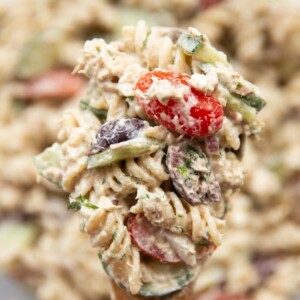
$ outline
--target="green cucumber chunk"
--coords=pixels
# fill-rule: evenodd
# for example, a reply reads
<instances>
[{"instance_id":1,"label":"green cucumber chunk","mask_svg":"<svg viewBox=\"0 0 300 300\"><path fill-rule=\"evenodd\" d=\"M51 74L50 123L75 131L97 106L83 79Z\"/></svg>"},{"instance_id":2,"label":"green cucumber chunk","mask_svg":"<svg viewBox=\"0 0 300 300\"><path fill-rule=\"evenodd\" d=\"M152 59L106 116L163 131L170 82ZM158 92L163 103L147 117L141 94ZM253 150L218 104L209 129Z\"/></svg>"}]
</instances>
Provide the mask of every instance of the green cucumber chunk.
<instances>
[{"instance_id":1,"label":"green cucumber chunk","mask_svg":"<svg viewBox=\"0 0 300 300\"><path fill-rule=\"evenodd\" d=\"M48 180L53 183L58 187L61 187L61 178L60 173L61 167L60 163L62 156L61 148L60 148L59 144L55 143L50 147L45 150L34 158L33 160L39 174Z\"/></svg>"},{"instance_id":2,"label":"green cucumber chunk","mask_svg":"<svg viewBox=\"0 0 300 300\"><path fill-rule=\"evenodd\" d=\"M128 159L140 156L144 154L148 154L152 153L156 151L160 148L163 148L165 144L155 139L142 137L143 138L137 138L127 141L112 145L107 149L100 153L95 154L88 157L87 162L87 169L107 166L122 160Z\"/></svg>"},{"instance_id":3,"label":"green cucumber chunk","mask_svg":"<svg viewBox=\"0 0 300 300\"><path fill-rule=\"evenodd\" d=\"M233 93L233 97L234 96L240 99L249 106L255 108L257 111L258 112L266 105L266 101L261 97L254 93L250 93L246 95L242 96L235 93Z\"/></svg>"},{"instance_id":4,"label":"green cucumber chunk","mask_svg":"<svg viewBox=\"0 0 300 300\"><path fill-rule=\"evenodd\" d=\"M231 94L227 97L227 102L226 107L228 107L231 109L240 113L245 121L249 123L253 123L256 118L257 113L256 109L250 106L238 98Z\"/></svg>"},{"instance_id":5,"label":"green cucumber chunk","mask_svg":"<svg viewBox=\"0 0 300 300\"><path fill-rule=\"evenodd\" d=\"M1 253L2 257L14 257L19 254L29 246L33 243L37 235L36 227L32 225L21 222L15 221L4 221L0 223L0 245Z\"/></svg>"},{"instance_id":6,"label":"green cucumber chunk","mask_svg":"<svg viewBox=\"0 0 300 300\"><path fill-rule=\"evenodd\" d=\"M198 266L193 268L183 264L180 265L176 264L165 264L154 260L150 260L147 269L151 275L153 281L145 283L143 283L141 288L138 294L144 297L162 297L180 290L195 280L199 273L200 267ZM102 261L102 264L105 271L111 278L115 278L113 271L109 264L107 264ZM119 282L117 283L121 286L124 286Z\"/></svg>"},{"instance_id":7,"label":"green cucumber chunk","mask_svg":"<svg viewBox=\"0 0 300 300\"><path fill-rule=\"evenodd\" d=\"M220 62L228 66L228 62L227 57L223 52L219 51L215 48L205 41L203 36L195 37L187 33L183 33L178 40L177 44L178 42L179 47L183 50L185 54L193 57L202 61L210 63Z\"/></svg>"},{"instance_id":8,"label":"green cucumber chunk","mask_svg":"<svg viewBox=\"0 0 300 300\"><path fill-rule=\"evenodd\" d=\"M153 277L153 281L148 283L143 284L139 294L144 297L158 297L167 295L174 292L178 291L196 279L199 271L199 267L193 268L186 265L165 264L158 262L151 261L149 268L149 272L151 272L151 276Z\"/></svg>"},{"instance_id":9,"label":"green cucumber chunk","mask_svg":"<svg viewBox=\"0 0 300 300\"><path fill-rule=\"evenodd\" d=\"M20 58L17 63L15 70L15 73L18 78L25 79L29 79L53 68L58 64L59 56L59 46L62 42L62 38L58 35L54 29L50 29L39 33L35 36L26 44L22 50Z\"/></svg>"}]
</instances>

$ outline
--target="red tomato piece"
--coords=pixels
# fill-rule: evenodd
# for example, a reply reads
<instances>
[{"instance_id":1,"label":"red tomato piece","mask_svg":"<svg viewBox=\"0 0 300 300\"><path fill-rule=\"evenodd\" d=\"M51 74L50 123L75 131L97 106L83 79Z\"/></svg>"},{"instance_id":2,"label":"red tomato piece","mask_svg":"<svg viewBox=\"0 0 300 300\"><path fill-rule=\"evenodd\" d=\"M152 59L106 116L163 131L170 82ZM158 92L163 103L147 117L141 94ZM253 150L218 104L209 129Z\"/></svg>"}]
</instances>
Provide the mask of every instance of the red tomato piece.
<instances>
[{"instance_id":1,"label":"red tomato piece","mask_svg":"<svg viewBox=\"0 0 300 300\"><path fill-rule=\"evenodd\" d=\"M65 70L56 70L47 72L31 80L25 84L24 91L24 98L31 100L61 100L69 98L77 94L85 85L85 80L81 76L77 75L72 75L69 71Z\"/></svg>"},{"instance_id":2,"label":"red tomato piece","mask_svg":"<svg viewBox=\"0 0 300 300\"><path fill-rule=\"evenodd\" d=\"M177 255L168 242L164 237L162 233L163 229L154 226L142 215L137 215L131 214L128 218L127 225L128 229L131 234L131 238L133 243L139 248L141 252L153 258L163 262L173 263L177 263L181 262L180 258Z\"/></svg>"},{"instance_id":3,"label":"red tomato piece","mask_svg":"<svg viewBox=\"0 0 300 300\"><path fill-rule=\"evenodd\" d=\"M201 9L205 9L204 10L214 6L215 5L223 1L224 0L200 0L199 5Z\"/></svg>"},{"instance_id":4,"label":"red tomato piece","mask_svg":"<svg viewBox=\"0 0 300 300\"><path fill-rule=\"evenodd\" d=\"M178 133L196 137L203 137L212 135L221 129L223 121L224 112L222 106L218 100L195 89L189 85L190 76L189 75L163 71L153 71L142 76L138 81L135 87L137 94L137 100L148 116L150 118L169 129ZM184 88L189 91L188 93L183 95L183 99L164 99L164 102L158 100L156 96L148 96L147 93L151 87L154 81L154 79L170 83L172 89L180 89Z\"/></svg>"}]
</instances>

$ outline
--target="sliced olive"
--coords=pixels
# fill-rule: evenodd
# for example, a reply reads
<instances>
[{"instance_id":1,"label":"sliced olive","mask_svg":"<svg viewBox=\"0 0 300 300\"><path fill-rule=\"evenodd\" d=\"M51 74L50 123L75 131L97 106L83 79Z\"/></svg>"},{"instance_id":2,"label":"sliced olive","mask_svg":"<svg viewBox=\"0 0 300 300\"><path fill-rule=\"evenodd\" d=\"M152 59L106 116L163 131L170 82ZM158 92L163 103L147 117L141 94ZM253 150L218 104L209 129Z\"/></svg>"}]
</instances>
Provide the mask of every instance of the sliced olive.
<instances>
[{"instance_id":1,"label":"sliced olive","mask_svg":"<svg viewBox=\"0 0 300 300\"><path fill-rule=\"evenodd\" d=\"M117 120L113 120L102 125L96 135L96 142L93 146L92 151L93 154L98 153L104 150L110 146L110 145L115 144L129 140L137 137L140 133L148 124L147 122L137 118L122 118Z\"/></svg>"},{"instance_id":2,"label":"sliced olive","mask_svg":"<svg viewBox=\"0 0 300 300\"><path fill-rule=\"evenodd\" d=\"M200 146L192 142L187 142L185 141L178 144L169 146L167 156L167 161L166 161L174 187L182 198L192 205L211 202L215 202L221 200L221 190L219 184L214 175L206 155L202 150Z\"/></svg>"}]
</instances>

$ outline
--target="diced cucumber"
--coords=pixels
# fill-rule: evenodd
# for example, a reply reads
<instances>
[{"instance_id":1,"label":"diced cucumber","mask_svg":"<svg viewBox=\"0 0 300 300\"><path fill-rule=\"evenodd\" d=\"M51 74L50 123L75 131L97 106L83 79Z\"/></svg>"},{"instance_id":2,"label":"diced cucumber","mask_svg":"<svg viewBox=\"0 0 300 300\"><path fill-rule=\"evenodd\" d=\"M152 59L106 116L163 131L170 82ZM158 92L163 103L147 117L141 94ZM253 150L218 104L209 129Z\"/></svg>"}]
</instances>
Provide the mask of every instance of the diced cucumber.
<instances>
[{"instance_id":1,"label":"diced cucumber","mask_svg":"<svg viewBox=\"0 0 300 300\"><path fill-rule=\"evenodd\" d=\"M26 248L32 244L36 236L37 232L36 228L32 225L15 221L5 221L0 223L0 242L1 256L3 259L8 258L12 258L21 253ZM0 259L0 265L1 263L1 257Z\"/></svg>"},{"instance_id":2,"label":"diced cucumber","mask_svg":"<svg viewBox=\"0 0 300 300\"><path fill-rule=\"evenodd\" d=\"M249 106L254 108L259 112L266 104L265 100L261 97L254 93L250 93L248 94L243 96L236 94L232 94L236 97L239 98Z\"/></svg>"},{"instance_id":3,"label":"diced cucumber","mask_svg":"<svg viewBox=\"0 0 300 300\"><path fill-rule=\"evenodd\" d=\"M178 44L180 48L182 48L185 54L193 57L202 61L211 63L220 62L228 66L228 62L227 57L223 52L219 51L215 48L205 41L203 36L195 37L187 33L183 33L180 37L178 41Z\"/></svg>"},{"instance_id":4,"label":"diced cucumber","mask_svg":"<svg viewBox=\"0 0 300 300\"><path fill-rule=\"evenodd\" d=\"M186 54L195 55L200 49L200 48L204 46L204 41L200 38L202 38L202 36L198 38L194 38L190 35L186 33L184 33L179 37L178 42L179 47L181 47Z\"/></svg>"},{"instance_id":5,"label":"diced cucumber","mask_svg":"<svg viewBox=\"0 0 300 300\"><path fill-rule=\"evenodd\" d=\"M44 31L38 34L24 46L19 60L17 63L15 71L17 77L24 79L28 79L32 77L40 74L47 70L51 69L58 63L59 51L59 45L60 41L56 40L58 35L52 34L52 31L48 30L49 31Z\"/></svg>"},{"instance_id":6,"label":"diced cucumber","mask_svg":"<svg viewBox=\"0 0 300 300\"><path fill-rule=\"evenodd\" d=\"M157 262L151 261L150 270L152 276L154 280L151 282L143 284L139 294L144 297L159 297L164 296L177 291L181 289L196 279L199 271L199 267L193 268L189 267L186 265L179 265L165 264Z\"/></svg>"},{"instance_id":7,"label":"diced cucumber","mask_svg":"<svg viewBox=\"0 0 300 300\"><path fill-rule=\"evenodd\" d=\"M165 144L155 139L142 137L143 138L137 138L116 144L111 145L109 148L100 153L88 157L87 164L87 169L91 169L91 168L107 166L117 162L123 160L140 156L144 154L152 153L156 151L160 148L163 148Z\"/></svg>"},{"instance_id":8,"label":"diced cucumber","mask_svg":"<svg viewBox=\"0 0 300 300\"><path fill-rule=\"evenodd\" d=\"M107 116L107 110L102 109L98 109L90 105L89 100L90 99L85 99L87 100L81 100L80 103L80 108L83 110L89 110L102 121L105 121Z\"/></svg>"},{"instance_id":9,"label":"diced cucumber","mask_svg":"<svg viewBox=\"0 0 300 300\"><path fill-rule=\"evenodd\" d=\"M44 177L48 180L56 185L56 186L61 187L61 181L60 176L57 175L61 168L60 161L62 157L62 153L59 144L55 143L50 147L45 150L34 158L34 160L33 160L39 174Z\"/></svg>"},{"instance_id":10,"label":"diced cucumber","mask_svg":"<svg viewBox=\"0 0 300 300\"><path fill-rule=\"evenodd\" d=\"M195 280L198 275L200 268L199 266L193 268L183 264L180 265L176 264L167 264L161 263L157 261L151 260L147 269L154 281L146 283L143 283L141 288L138 294L144 297L161 297L180 290ZM103 267L105 271L111 278L116 278L110 265L102 262ZM122 285L119 281L118 285Z\"/></svg>"},{"instance_id":11,"label":"diced cucumber","mask_svg":"<svg viewBox=\"0 0 300 300\"><path fill-rule=\"evenodd\" d=\"M226 106L235 111L239 112L242 116L245 121L249 123L252 123L256 118L256 116L257 112L255 108L251 107L247 104L231 94L227 97L227 104Z\"/></svg>"}]
</instances>

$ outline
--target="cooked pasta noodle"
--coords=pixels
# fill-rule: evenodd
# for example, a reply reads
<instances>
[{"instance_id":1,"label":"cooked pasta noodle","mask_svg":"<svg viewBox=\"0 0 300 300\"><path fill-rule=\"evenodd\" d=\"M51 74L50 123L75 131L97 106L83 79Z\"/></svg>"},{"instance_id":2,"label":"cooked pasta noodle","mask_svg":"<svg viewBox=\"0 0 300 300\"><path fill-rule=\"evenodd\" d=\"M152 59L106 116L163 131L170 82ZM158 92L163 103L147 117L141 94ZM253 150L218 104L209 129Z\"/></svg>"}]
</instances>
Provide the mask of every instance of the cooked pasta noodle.
<instances>
[{"instance_id":1,"label":"cooked pasta noodle","mask_svg":"<svg viewBox=\"0 0 300 300\"><path fill-rule=\"evenodd\" d=\"M94 210L90 208L84 208L81 210L84 220L84 228L83 230L91 236L91 242L93 246L99 248L99 251L103 264L111 264L112 269L120 265L119 261L121 261L123 270L118 271L116 280L121 284L128 285L132 293L136 293L141 285L140 279L141 275L140 272L139 253L131 243L131 238L126 226L124 226L124 219L127 215L122 212L122 206L115 206L109 198L101 196L97 204L98 208ZM96 197L91 194L91 202ZM130 278L127 277L129 273Z\"/></svg>"},{"instance_id":2,"label":"cooked pasta noodle","mask_svg":"<svg viewBox=\"0 0 300 300\"><path fill-rule=\"evenodd\" d=\"M144 213L147 219L156 226L168 229L176 233L184 233L190 235L195 242L198 242L204 239L211 239L216 246L219 246L221 242L221 234L220 232L225 225L224 220L214 217L207 206L201 205L196 207L188 204L184 204L176 194L172 192L165 193L161 188L156 187L149 190L144 186L139 186L137 197L138 201L136 205L132 207L130 211L136 214L140 213Z\"/></svg>"}]
</instances>

